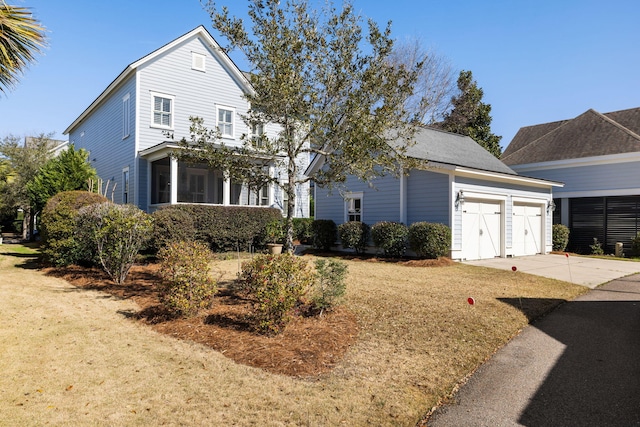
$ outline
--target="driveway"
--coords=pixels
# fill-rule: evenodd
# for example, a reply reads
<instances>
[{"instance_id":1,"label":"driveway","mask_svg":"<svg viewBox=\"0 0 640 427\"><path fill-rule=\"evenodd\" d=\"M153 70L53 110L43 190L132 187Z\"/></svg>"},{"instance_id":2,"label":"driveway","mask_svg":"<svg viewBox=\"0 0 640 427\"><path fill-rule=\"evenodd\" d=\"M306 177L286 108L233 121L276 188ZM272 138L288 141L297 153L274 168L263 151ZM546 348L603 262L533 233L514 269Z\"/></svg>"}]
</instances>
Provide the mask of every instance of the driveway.
<instances>
[{"instance_id":1,"label":"driveway","mask_svg":"<svg viewBox=\"0 0 640 427\"><path fill-rule=\"evenodd\" d=\"M513 258L499 258L471 261L465 261L466 264L509 270L516 266L517 271L561 280L593 288L612 280L640 272L640 262L613 260L574 256L569 256L553 254L537 255Z\"/></svg>"},{"instance_id":2,"label":"driveway","mask_svg":"<svg viewBox=\"0 0 640 427\"><path fill-rule=\"evenodd\" d=\"M562 306L525 329L476 371L466 384L461 387L450 404L440 407L427 422L428 427L472 426L587 426L640 426L640 308L640 274L612 281Z\"/></svg>"}]
</instances>

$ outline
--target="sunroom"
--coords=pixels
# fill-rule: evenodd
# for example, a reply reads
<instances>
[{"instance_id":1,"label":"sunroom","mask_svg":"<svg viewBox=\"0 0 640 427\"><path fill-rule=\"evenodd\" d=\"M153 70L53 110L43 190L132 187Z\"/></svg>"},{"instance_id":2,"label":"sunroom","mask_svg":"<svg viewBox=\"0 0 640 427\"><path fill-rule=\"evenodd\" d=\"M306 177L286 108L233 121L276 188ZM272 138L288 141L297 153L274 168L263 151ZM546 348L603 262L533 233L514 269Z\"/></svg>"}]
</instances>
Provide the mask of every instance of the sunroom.
<instances>
[{"instance_id":1,"label":"sunroom","mask_svg":"<svg viewBox=\"0 0 640 427\"><path fill-rule=\"evenodd\" d=\"M179 149L177 145L165 143L140 152L141 157L147 161L148 193L149 210L152 211L163 205L188 204L207 204L211 205L275 207L282 209L286 203L276 200L274 189L272 185L266 185L258 189L250 188L244 183L231 181L222 170L213 170L204 164L193 164L180 161L170 154ZM275 168L269 167L269 172L272 176Z\"/></svg>"}]
</instances>

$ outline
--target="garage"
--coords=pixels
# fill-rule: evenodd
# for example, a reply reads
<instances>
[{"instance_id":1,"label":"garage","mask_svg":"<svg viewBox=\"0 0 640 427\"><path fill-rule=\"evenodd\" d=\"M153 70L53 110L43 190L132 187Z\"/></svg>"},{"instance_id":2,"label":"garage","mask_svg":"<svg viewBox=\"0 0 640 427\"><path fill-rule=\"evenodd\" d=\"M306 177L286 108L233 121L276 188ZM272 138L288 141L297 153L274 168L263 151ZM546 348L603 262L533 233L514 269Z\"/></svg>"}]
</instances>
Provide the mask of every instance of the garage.
<instances>
[{"instance_id":1,"label":"garage","mask_svg":"<svg viewBox=\"0 0 640 427\"><path fill-rule=\"evenodd\" d=\"M484 259L497 257L501 257L502 239L501 227L502 219L502 203L498 201L482 200L470 200L464 202L462 213L462 258L468 260Z\"/></svg>"},{"instance_id":2,"label":"garage","mask_svg":"<svg viewBox=\"0 0 640 427\"><path fill-rule=\"evenodd\" d=\"M543 209L542 205L525 204L514 204L513 208L512 241L513 256L532 255L542 253L544 248L542 244L543 240L542 236L543 224Z\"/></svg>"}]
</instances>

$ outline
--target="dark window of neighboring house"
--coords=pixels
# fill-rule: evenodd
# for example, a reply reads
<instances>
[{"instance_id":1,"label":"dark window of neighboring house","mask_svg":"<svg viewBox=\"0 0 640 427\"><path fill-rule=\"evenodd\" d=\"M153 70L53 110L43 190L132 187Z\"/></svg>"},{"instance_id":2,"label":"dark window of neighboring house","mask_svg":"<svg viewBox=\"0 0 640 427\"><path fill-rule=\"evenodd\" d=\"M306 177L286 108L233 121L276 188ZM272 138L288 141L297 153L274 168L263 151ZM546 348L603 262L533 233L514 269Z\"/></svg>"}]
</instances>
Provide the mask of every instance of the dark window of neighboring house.
<instances>
[{"instance_id":1,"label":"dark window of neighboring house","mask_svg":"<svg viewBox=\"0 0 640 427\"><path fill-rule=\"evenodd\" d=\"M554 205L555 205L555 209L552 213L552 218L553 224L561 224L562 211L561 210L561 199L553 199Z\"/></svg>"}]
</instances>

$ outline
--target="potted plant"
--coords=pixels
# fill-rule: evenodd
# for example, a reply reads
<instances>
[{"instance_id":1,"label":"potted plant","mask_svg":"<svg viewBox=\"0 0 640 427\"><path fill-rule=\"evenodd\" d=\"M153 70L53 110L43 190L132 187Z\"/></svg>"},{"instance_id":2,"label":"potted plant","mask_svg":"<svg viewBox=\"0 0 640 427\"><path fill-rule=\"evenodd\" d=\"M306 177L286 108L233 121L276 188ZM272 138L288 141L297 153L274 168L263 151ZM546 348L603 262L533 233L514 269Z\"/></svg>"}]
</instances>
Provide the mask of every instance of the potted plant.
<instances>
[{"instance_id":1,"label":"potted plant","mask_svg":"<svg viewBox=\"0 0 640 427\"><path fill-rule=\"evenodd\" d=\"M267 243L267 247L271 254L280 254L282 251L282 240L284 236L283 224L281 220L274 220L269 222L266 226L265 230L266 238L269 243Z\"/></svg>"}]
</instances>

